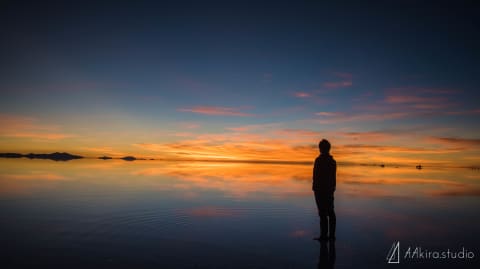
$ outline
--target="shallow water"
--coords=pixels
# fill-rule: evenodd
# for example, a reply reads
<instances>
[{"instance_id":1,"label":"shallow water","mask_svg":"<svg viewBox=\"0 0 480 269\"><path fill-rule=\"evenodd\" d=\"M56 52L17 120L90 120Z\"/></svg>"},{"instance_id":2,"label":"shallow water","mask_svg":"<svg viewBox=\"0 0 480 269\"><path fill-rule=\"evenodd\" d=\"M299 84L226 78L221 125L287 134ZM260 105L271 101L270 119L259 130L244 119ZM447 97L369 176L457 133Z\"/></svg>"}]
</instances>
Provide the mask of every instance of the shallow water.
<instances>
[{"instance_id":1,"label":"shallow water","mask_svg":"<svg viewBox=\"0 0 480 269\"><path fill-rule=\"evenodd\" d=\"M337 218L337 239L335 244L321 244L311 239L318 234L318 218L311 188L311 165L293 165L197 162L181 162L104 160L78 160L66 162L55 162L48 160L2 159L0 165L0 236L3 247L0 255L2 268L49 267L54 268L300 268L333 267L337 268L446 267L477 268L480 254L479 232L480 220L480 171L463 168L427 168L420 170L410 167L339 166L335 202ZM402 256L409 246L432 250L458 251L464 248L476 256L472 259L407 259ZM393 243L398 241L401 247L401 265L387 264L386 257Z\"/></svg>"}]
</instances>

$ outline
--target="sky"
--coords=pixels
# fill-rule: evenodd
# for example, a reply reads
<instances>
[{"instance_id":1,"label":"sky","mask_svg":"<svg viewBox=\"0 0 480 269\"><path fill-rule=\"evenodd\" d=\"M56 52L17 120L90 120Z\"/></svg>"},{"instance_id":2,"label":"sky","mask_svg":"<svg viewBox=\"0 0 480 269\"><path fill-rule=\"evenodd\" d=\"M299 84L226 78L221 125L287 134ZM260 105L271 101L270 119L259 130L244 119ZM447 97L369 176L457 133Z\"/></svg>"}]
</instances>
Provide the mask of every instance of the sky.
<instances>
[{"instance_id":1,"label":"sky","mask_svg":"<svg viewBox=\"0 0 480 269\"><path fill-rule=\"evenodd\" d=\"M330 3L317 1L2 1L0 10L0 151L20 153L65 151L86 156L133 156L166 159L197 159L311 162L318 154L318 141L324 137L332 143L332 154L339 162L350 163L423 164L480 166L480 128L478 122L480 111L480 61L479 8L470 1L384 1L369 6L358 1Z\"/></svg>"}]
</instances>

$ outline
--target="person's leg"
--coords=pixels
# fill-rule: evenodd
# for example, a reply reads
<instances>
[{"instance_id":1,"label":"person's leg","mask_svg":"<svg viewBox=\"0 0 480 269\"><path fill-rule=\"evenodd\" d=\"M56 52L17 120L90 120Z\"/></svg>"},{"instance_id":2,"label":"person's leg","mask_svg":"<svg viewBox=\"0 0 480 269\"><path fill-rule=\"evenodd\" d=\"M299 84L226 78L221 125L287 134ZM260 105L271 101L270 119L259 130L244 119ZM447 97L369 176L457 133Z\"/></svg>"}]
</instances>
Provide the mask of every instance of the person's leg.
<instances>
[{"instance_id":1,"label":"person's leg","mask_svg":"<svg viewBox=\"0 0 480 269\"><path fill-rule=\"evenodd\" d=\"M325 197L323 196L318 192L314 192L316 204L317 206L318 214L320 218L320 237L313 238L316 240L323 240L328 238L328 217L327 219L328 212L325 208Z\"/></svg>"},{"instance_id":2,"label":"person's leg","mask_svg":"<svg viewBox=\"0 0 480 269\"><path fill-rule=\"evenodd\" d=\"M335 239L336 227L336 215L334 209L334 199L333 195L328 199L328 203L329 229L330 231L329 238L334 240Z\"/></svg>"},{"instance_id":3,"label":"person's leg","mask_svg":"<svg viewBox=\"0 0 480 269\"><path fill-rule=\"evenodd\" d=\"M328 234L329 226L328 220L326 212L320 212L323 214L320 214L320 239L326 239L328 238Z\"/></svg>"},{"instance_id":4,"label":"person's leg","mask_svg":"<svg viewBox=\"0 0 480 269\"><path fill-rule=\"evenodd\" d=\"M335 236L336 230L336 215L334 209L332 208L329 213L328 221L329 223L329 228L330 232L329 237L331 239L335 239L336 235Z\"/></svg>"},{"instance_id":5,"label":"person's leg","mask_svg":"<svg viewBox=\"0 0 480 269\"><path fill-rule=\"evenodd\" d=\"M314 196L317 208L318 215L320 216L321 210L322 205L321 196L318 192L314 191Z\"/></svg>"}]
</instances>

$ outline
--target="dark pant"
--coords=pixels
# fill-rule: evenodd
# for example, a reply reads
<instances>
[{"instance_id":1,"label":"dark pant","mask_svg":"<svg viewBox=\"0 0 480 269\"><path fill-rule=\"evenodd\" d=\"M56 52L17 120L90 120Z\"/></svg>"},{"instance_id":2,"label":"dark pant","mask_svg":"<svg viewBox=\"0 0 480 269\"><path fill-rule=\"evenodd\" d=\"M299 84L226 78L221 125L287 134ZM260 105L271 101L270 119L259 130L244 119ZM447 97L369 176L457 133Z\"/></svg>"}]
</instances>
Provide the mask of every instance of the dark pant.
<instances>
[{"instance_id":1,"label":"dark pant","mask_svg":"<svg viewBox=\"0 0 480 269\"><path fill-rule=\"evenodd\" d=\"M314 191L315 199L320 219L320 230L321 236L325 237L329 235L331 237L335 237L336 223L336 216L334 210L334 198L333 194L327 194ZM328 233L330 229L330 234Z\"/></svg>"}]
</instances>

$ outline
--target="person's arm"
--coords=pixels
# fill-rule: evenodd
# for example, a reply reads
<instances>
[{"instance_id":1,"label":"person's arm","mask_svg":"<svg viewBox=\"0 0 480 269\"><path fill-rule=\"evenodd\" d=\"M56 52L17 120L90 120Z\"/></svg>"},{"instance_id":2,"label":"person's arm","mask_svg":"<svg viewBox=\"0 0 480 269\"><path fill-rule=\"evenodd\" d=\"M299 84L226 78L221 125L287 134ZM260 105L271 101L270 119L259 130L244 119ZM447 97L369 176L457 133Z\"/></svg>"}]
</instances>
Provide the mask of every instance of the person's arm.
<instances>
[{"instance_id":1,"label":"person's arm","mask_svg":"<svg viewBox=\"0 0 480 269\"><path fill-rule=\"evenodd\" d=\"M333 180L333 189L335 192L336 188L336 171L337 169L336 162L334 163Z\"/></svg>"},{"instance_id":2,"label":"person's arm","mask_svg":"<svg viewBox=\"0 0 480 269\"><path fill-rule=\"evenodd\" d=\"M313 189L314 183L318 177L318 165L317 158L314 163L313 171L312 182L312 191Z\"/></svg>"}]
</instances>

